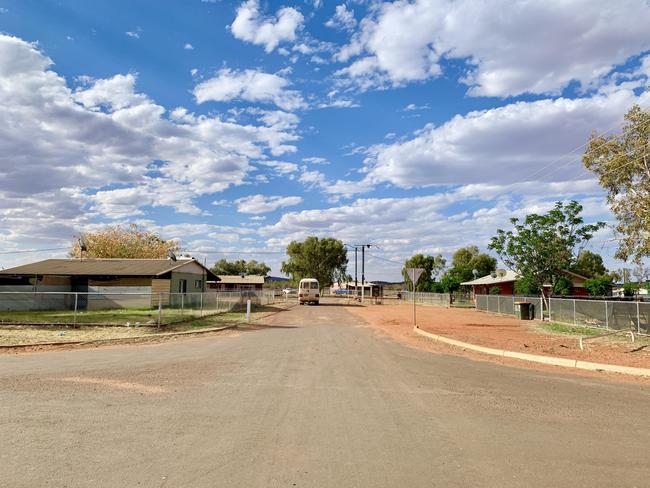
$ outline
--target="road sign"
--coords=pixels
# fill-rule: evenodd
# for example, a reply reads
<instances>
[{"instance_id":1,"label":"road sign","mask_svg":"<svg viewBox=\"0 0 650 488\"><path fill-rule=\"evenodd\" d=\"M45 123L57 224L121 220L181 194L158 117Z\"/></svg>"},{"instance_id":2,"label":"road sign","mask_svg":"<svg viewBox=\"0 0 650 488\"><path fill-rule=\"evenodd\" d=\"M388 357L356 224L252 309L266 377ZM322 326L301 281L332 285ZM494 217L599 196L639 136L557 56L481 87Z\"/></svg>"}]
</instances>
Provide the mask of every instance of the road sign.
<instances>
[{"instance_id":1,"label":"road sign","mask_svg":"<svg viewBox=\"0 0 650 488\"><path fill-rule=\"evenodd\" d=\"M413 285L415 289L415 285L424 271L426 271L422 268L407 268L407 274Z\"/></svg>"}]
</instances>

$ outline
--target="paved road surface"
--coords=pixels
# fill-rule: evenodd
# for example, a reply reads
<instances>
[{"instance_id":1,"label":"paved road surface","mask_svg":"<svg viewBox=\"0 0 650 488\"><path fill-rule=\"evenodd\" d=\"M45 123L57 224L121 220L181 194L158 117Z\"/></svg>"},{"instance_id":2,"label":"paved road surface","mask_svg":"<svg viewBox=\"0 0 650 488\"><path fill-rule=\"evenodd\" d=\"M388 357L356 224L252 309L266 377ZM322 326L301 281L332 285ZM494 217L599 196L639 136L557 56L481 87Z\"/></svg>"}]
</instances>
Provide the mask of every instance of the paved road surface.
<instances>
[{"instance_id":1,"label":"paved road surface","mask_svg":"<svg viewBox=\"0 0 650 488\"><path fill-rule=\"evenodd\" d=\"M339 306L300 307L276 316L277 328L156 345L0 357L0 486L5 487L375 487L551 487L650 487L650 388L513 368L415 350L380 337Z\"/></svg>"}]
</instances>

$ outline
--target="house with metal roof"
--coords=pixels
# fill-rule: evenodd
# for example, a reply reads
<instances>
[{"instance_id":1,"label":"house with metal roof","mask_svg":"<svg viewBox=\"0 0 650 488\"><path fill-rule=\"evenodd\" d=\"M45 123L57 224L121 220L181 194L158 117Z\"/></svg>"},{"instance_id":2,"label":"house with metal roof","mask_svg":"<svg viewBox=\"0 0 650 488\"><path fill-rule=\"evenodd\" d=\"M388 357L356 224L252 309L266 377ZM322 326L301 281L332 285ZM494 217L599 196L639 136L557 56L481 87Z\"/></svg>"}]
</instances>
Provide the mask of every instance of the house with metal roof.
<instances>
[{"instance_id":1,"label":"house with metal roof","mask_svg":"<svg viewBox=\"0 0 650 488\"><path fill-rule=\"evenodd\" d=\"M261 275L218 275L218 282L208 282L209 289L214 289L218 291L254 291L263 289L265 281L265 277Z\"/></svg>"},{"instance_id":2,"label":"house with metal roof","mask_svg":"<svg viewBox=\"0 0 650 488\"><path fill-rule=\"evenodd\" d=\"M471 286L474 295L490 294L490 289L498 288L500 295L515 295L514 284L520 278L519 274L511 270L496 270L490 274L470 281L461 283L462 286ZM570 271L566 270L562 273L571 281L572 285L570 296L583 296L588 294L583 284L588 278ZM544 284L544 291L545 295L550 295L551 289L551 284Z\"/></svg>"},{"instance_id":3,"label":"house with metal roof","mask_svg":"<svg viewBox=\"0 0 650 488\"><path fill-rule=\"evenodd\" d=\"M170 294L202 293L207 289L207 281L219 281L218 277L201 263L193 259L86 259L49 259L8 269L0 270L0 291L27 292L68 292L87 293L89 297L100 294L109 295L113 297L139 294L154 302L160 296L163 304L169 304Z\"/></svg>"}]
</instances>

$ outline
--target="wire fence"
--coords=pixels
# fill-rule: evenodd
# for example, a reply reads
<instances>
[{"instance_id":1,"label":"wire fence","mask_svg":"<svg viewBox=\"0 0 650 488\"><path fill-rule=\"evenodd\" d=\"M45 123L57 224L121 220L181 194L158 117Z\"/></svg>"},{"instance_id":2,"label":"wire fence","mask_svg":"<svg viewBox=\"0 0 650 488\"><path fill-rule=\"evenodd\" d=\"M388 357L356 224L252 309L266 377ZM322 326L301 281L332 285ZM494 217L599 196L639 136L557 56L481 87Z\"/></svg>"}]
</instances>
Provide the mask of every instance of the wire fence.
<instances>
[{"instance_id":1,"label":"wire fence","mask_svg":"<svg viewBox=\"0 0 650 488\"><path fill-rule=\"evenodd\" d=\"M227 312L245 311L248 299L253 307L269 305L275 301L274 291L260 291L184 293L110 293L88 292L0 292L0 324L43 325L94 325L159 326Z\"/></svg>"},{"instance_id":2,"label":"wire fence","mask_svg":"<svg viewBox=\"0 0 650 488\"><path fill-rule=\"evenodd\" d=\"M415 304L428 305L446 307L450 307L451 303L451 298L449 293L437 293L415 292ZM414 301L413 292L405 292L402 296L404 301L411 303Z\"/></svg>"},{"instance_id":3,"label":"wire fence","mask_svg":"<svg viewBox=\"0 0 650 488\"><path fill-rule=\"evenodd\" d=\"M633 331L639 334L650 334L650 303L635 301L621 301L582 299L550 298L547 306L541 297L510 296L494 295L475 295L476 309L489 312L510 315L515 315L515 303L519 301L533 303L535 319L542 320L545 316L551 321L570 325L592 327L625 331Z\"/></svg>"}]
</instances>

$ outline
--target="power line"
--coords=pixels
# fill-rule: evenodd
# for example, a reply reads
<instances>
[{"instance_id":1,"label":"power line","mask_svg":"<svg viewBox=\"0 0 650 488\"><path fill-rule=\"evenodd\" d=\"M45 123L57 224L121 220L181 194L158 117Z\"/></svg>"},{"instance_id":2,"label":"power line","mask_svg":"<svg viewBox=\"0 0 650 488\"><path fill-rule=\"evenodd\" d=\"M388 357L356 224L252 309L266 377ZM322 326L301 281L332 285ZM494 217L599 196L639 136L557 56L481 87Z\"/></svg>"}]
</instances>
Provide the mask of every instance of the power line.
<instances>
[{"instance_id":1,"label":"power line","mask_svg":"<svg viewBox=\"0 0 650 488\"><path fill-rule=\"evenodd\" d=\"M650 151L649 153L645 153L638 157L620 166L611 169L601 174L596 174L599 178L604 176L615 172L621 169L631 165L639 161L645 157L650 155ZM583 173L578 175L572 179L566 181L570 182L582 177L590 174L585 170Z\"/></svg>"},{"instance_id":2,"label":"power line","mask_svg":"<svg viewBox=\"0 0 650 488\"><path fill-rule=\"evenodd\" d=\"M0 252L0 255L16 254L31 253L36 253L54 251L64 250L68 250L71 248L69 247L63 247L59 248L54 248L38 249L24 250L8 251L4 251Z\"/></svg>"},{"instance_id":3,"label":"power line","mask_svg":"<svg viewBox=\"0 0 650 488\"><path fill-rule=\"evenodd\" d=\"M519 182L528 181L540 174L545 170L559 162L565 157L588 145L589 141L587 141L568 152L560 156L551 162L543 166L527 177ZM583 157L584 156L579 156L579 158L575 158L555 168L547 174L552 174L561 168L565 167ZM601 137L620 127L620 123L611 127L600 134ZM638 124L634 124L620 133L623 134L635 128ZM589 150L593 151L605 145L609 141L606 141L601 144ZM641 107L641 103L637 104Z\"/></svg>"}]
</instances>

